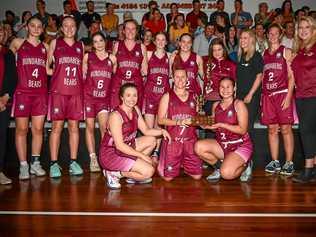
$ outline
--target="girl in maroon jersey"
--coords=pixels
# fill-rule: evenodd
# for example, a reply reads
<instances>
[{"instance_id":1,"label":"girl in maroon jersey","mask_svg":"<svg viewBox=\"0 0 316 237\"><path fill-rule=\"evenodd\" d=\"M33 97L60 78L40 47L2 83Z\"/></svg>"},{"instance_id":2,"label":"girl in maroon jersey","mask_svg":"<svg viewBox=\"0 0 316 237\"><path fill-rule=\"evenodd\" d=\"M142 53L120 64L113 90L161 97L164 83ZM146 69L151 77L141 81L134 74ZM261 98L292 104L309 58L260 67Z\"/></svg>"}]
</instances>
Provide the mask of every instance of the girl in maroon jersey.
<instances>
[{"instance_id":1,"label":"girl in maroon jersey","mask_svg":"<svg viewBox=\"0 0 316 237\"><path fill-rule=\"evenodd\" d=\"M52 129L49 140L51 161L50 170L50 178L59 178L61 174L60 168L57 162L60 143L60 137L64 127L64 121L67 120L69 136L70 156L71 161L70 162L69 171L71 175L82 175L83 171L79 164L76 162L78 153L79 139L79 121L83 119L83 113L82 62L84 52L83 44L75 40L76 28L76 23L73 17L69 16L63 18L61 29L63 33L63 37L52 41L49 48L48 55L47 71L49 75L52 75L50 86L50 96L49 111L48 115L52 121ZM53 62L53 69L49 68Z\"/></svg>"},{"instance_id":2,"label":"girl in maroon jersey","mask_svg":"<svg viewBox=\"0 0 316 237\"><path fill-rule=\"evenodd\" d=\"M179 43L179 50L173 53L170 58L170 64L173 69L178 68L186 68L188 78L186 86L188 90L196 95L200 95L202 91L201 88L201 82L198 77L203 78L204 73L203 72L203 61L201 57L192 51L192 44L193 40L191 35L188 33L186 33L181 35Z\"/></svg>"},{"instance_id":3,"label":"girl in maroon jersey","mask_svg":"<svg viewBox=\"0 0 316 237\"><path fill-rule=\"evenodd\" d=\"M29 118L31 117L32 127L31 125L32 137L32 158L31 162L30 173L39 176L45 175L45 171L42 168L39 161L43 139L43 130L45 117L47 113L47 76L46 72L47 50L47 46L40 42L39 38L43 31L43 26L41 20L36 17L33 17L28 20L27 26L28 30L28 35L27 39L23 39L17 38L13 40L10 46L11 51L16 55L17 60L18 84L15 92L12 110L12 114L15 118L16 126L15 140L17 153L20 163L20 170L19 179L29 179L29 167L27 161L27 136L29 124Z\"/></svg>"},{"instance_id":4,"label":"girl in maroon jersey","mask_svg":"<svg viewBox=\"0 0 316 237\"><path fill-rule=\"evenodd\" d=\"M194 145L197 140L196 127L188 127L191 123L191 118L196 115L196 102L193 93L190 93L186 88L188 77L185 68L176 68L173 73L174 87L169 93L164 94L159 103L158 118L158 124L166 126L167 131L170 133L172 139L170 144L163 140L159 159L158 170L160 175L164 180L169 181L180 175L181 165L184 169L184 172L196 180L202 178L202 162L194 152Z\"/></svg>"},{"instance_id":5,"label":"girl in maroon jersey","mask_svg":"<svg viewBox=\"0 0 316 237\"><path fill-rule=\"evenodd\" d=\"M219 84L219 92L222 99L220 102L215 102L212 109L212 113L216 122L211 126L203 126L203 128L215 130L215 139L207 139L199 140L195 145L195 152L199 155L201 159L212 165L214 165L218 160L222 160L222 164L219 171L217 168L211 175L207 177L208 181L213 182L217 181L221 178L229 180L234 179L240 176L240 181L247 181L251 178L252 168L251 156L253 151L253 146L248 133L248 111L243 101L234 98L235 90L235 82L232 78L222 78Z\"/></svg>"},{"instance_id":6,"label":"girl in maroon jersey","mask_svg":"<svg viewBox=\"0 0 316 237\"><path fill-rule=\"evenodd\" d=\"M95 136L94 132L95 128L95 119L97 119L101 135L101 139L105 135L110 107L109 101L110 99L110 89L112 78L112 74L115 73L116 67L116 57L110 54L106 50L106 40L102 33L97 32L92 37L94 51L85 55L83 59L83 73L86 77L84 88L84 104L86 123L85 137L90 159L90 172L96 172L100 171L95 150Z\"/></svg>"},{"instance_id":7,"label":"girl in maroon jersey","mask_svg":"<svg viewBox=\"0 0 316 237\"><path fill-rule=\"evenodd\" d=\"M299 19L294 44L294 51L297 53L292 62L292 67L294 75L296 88L296 102L299 121L299 127L303 150L305 158L305 169L296 178L292 179L297 182L305 183L310 181L316 177L316 128L315 124L316 118L316 46L316 22L314 18L310 17L303 17Z\"/></svg>"},{"instance_id":8,"label":"girl in maroon jersey","mask_svg":"<svg viewBox=\"0 0 316 237\"><path fill-rule=\"evenodd\" d=\"M109 115L108 129L108 133L105 134L100 147L100 164L107 179L107 186L113 189L117 189L121 187L119 182L120 178L125 177L129 178L129 183L133 180L142 183L146 183L151 182L151 178L155 171L152 160L149 156L156 145L156 137L161 136L170 140L170 135L166 130L149 128L145 122L138 107L136 106L138 97L137 88L133 83L127 83L121 86L119 93L122 103ZM138 128L144 135L144 136L136 138Z\"/></svg>"},{"instance_id":9,"label":"girl in maroon jersey","mask_svg":"<svg viewBox=\"0 0 316 237\"><path fill-rule=\"evenodd\" d=\"M154 43L156 46L156 51L148 51L148 71L147 80L145 84L144 97L144 117L147 124L149 128L158 127L157 120L158 107L160 99L164 93L168 92L170 88L169 83L169 54L165 50L167 39L165 33L158 33L155 37ZM155 149L153 155L154 161L157 162L156 158L160 155L158 153L160 145L160 138Z\"/></svg>"},{"instance_id":10,"label":"girl in maroon jersey","mask_svg":"<svg viewBox=\"0 0 316 237\"><path fill-rule=\"evenodd\" d=\"M142 109L143 97L143 76L147 75L148 64L146 47L143 44L136 41L137 31L137 22L134 20L128 20L124 22L124 28L125 40L116 42L113 48L113 53L117 58L117 69L113 80L111 100L111 108L114 109L120 104L119 92L120 86L128 82L133 83L137 86L138 92L138 106Z\"/></svg>"}]
</instances>

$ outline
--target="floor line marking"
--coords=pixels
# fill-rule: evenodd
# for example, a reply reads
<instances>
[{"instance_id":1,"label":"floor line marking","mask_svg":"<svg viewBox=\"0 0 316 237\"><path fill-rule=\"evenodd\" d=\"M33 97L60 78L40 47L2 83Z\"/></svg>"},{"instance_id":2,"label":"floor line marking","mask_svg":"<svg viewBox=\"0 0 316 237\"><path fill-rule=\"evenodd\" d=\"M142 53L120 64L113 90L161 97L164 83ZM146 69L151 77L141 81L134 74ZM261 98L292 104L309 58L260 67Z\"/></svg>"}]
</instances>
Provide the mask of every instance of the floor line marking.
<instances>
[{"instance_id":1,"label":"floor line marking","mask_svg":"<svg viewBox=\"0 0 316 237\"><path fill-rule=\"evenodd\" d=\"M191 213L169 212L160 212L162 213L156 212L75 212L71 211L69 212L47 211L0 211L0 215L36 215L59 216L110 216L131 217L129 216L138 217L277 217L281 218L283 217L294 218L298 217L307 218L316 218L316 213Z\"/></svg>"}]
</instances>

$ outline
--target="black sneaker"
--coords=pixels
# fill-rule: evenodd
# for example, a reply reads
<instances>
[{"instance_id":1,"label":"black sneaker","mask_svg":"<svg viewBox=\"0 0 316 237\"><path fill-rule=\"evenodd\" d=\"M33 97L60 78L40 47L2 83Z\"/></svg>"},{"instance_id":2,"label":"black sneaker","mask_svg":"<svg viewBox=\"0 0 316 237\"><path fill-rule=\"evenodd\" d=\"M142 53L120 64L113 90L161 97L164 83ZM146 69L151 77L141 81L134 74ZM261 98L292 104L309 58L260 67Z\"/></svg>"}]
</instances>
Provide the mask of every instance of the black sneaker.
<instances>
[{"instance_id":1,"label":"black sneaker","mask_svg":"<svg viewBox=\"0 0 316 237\"><path fill-rule=\"evenodd\" d=\"M294 174L294 165L292 161L286 161L286 162L281 169L281 170L280 174L284 175L291 176Z\"/></svg>"},{"instance_id":2,"label":"black sneaker","mask_svg":"<svg viewBox=\"0 0 316 237\"><path fill-rule=\"evenodd\" d=\"M295 182L300 183L307 183L311 181L313 177L312 173L312 168L306 168L300 172L298 176L293 178L292 180Z\"/></svg>"}]
</instances>

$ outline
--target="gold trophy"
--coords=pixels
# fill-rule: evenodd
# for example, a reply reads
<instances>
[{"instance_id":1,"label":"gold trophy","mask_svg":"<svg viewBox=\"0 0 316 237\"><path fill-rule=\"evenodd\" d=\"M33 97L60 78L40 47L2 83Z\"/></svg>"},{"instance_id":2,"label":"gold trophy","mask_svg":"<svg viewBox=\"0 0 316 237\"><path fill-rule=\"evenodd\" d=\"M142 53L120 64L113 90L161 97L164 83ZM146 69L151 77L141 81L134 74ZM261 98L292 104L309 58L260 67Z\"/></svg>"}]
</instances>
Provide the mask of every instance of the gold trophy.
<instances>
[{"instance_id":1,"label":"gold trophy","mask_svg":"<svg viewBox=\"0 0 316 237\"><path fill-rule=\"evenodd\" d=\"M193 117L192 118L192 126L201 126L210 125L214 124L214 118L210 115L206 115L204 110L203 109L204 103L205 105L204 95L202 94L196 97L196 101L197 107L196 105L197 111L197 115Z\"/></svg>"}]
</instances>

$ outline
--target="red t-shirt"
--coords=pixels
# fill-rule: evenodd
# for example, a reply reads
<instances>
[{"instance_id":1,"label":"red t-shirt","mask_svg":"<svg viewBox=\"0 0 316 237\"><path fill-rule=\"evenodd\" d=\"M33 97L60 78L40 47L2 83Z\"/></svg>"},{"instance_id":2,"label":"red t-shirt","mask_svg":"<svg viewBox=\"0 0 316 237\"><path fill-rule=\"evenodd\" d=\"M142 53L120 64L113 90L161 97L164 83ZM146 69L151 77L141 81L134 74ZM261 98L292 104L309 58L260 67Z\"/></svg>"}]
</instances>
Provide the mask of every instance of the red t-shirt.
<instances>
[{"instance_id":1,"label":"red t-shirt","mask_svg":"<svg viewBox=\"0 0 316 237\"><path fill-rule=\"evenodd\" d=\"M144 26L151 31L154 36L156 33L165 31L166 25L164 19L165 18L161 18L158 22L156 22L153 20L151 20L145 21Z\"/></svg>"}]
</instances>

